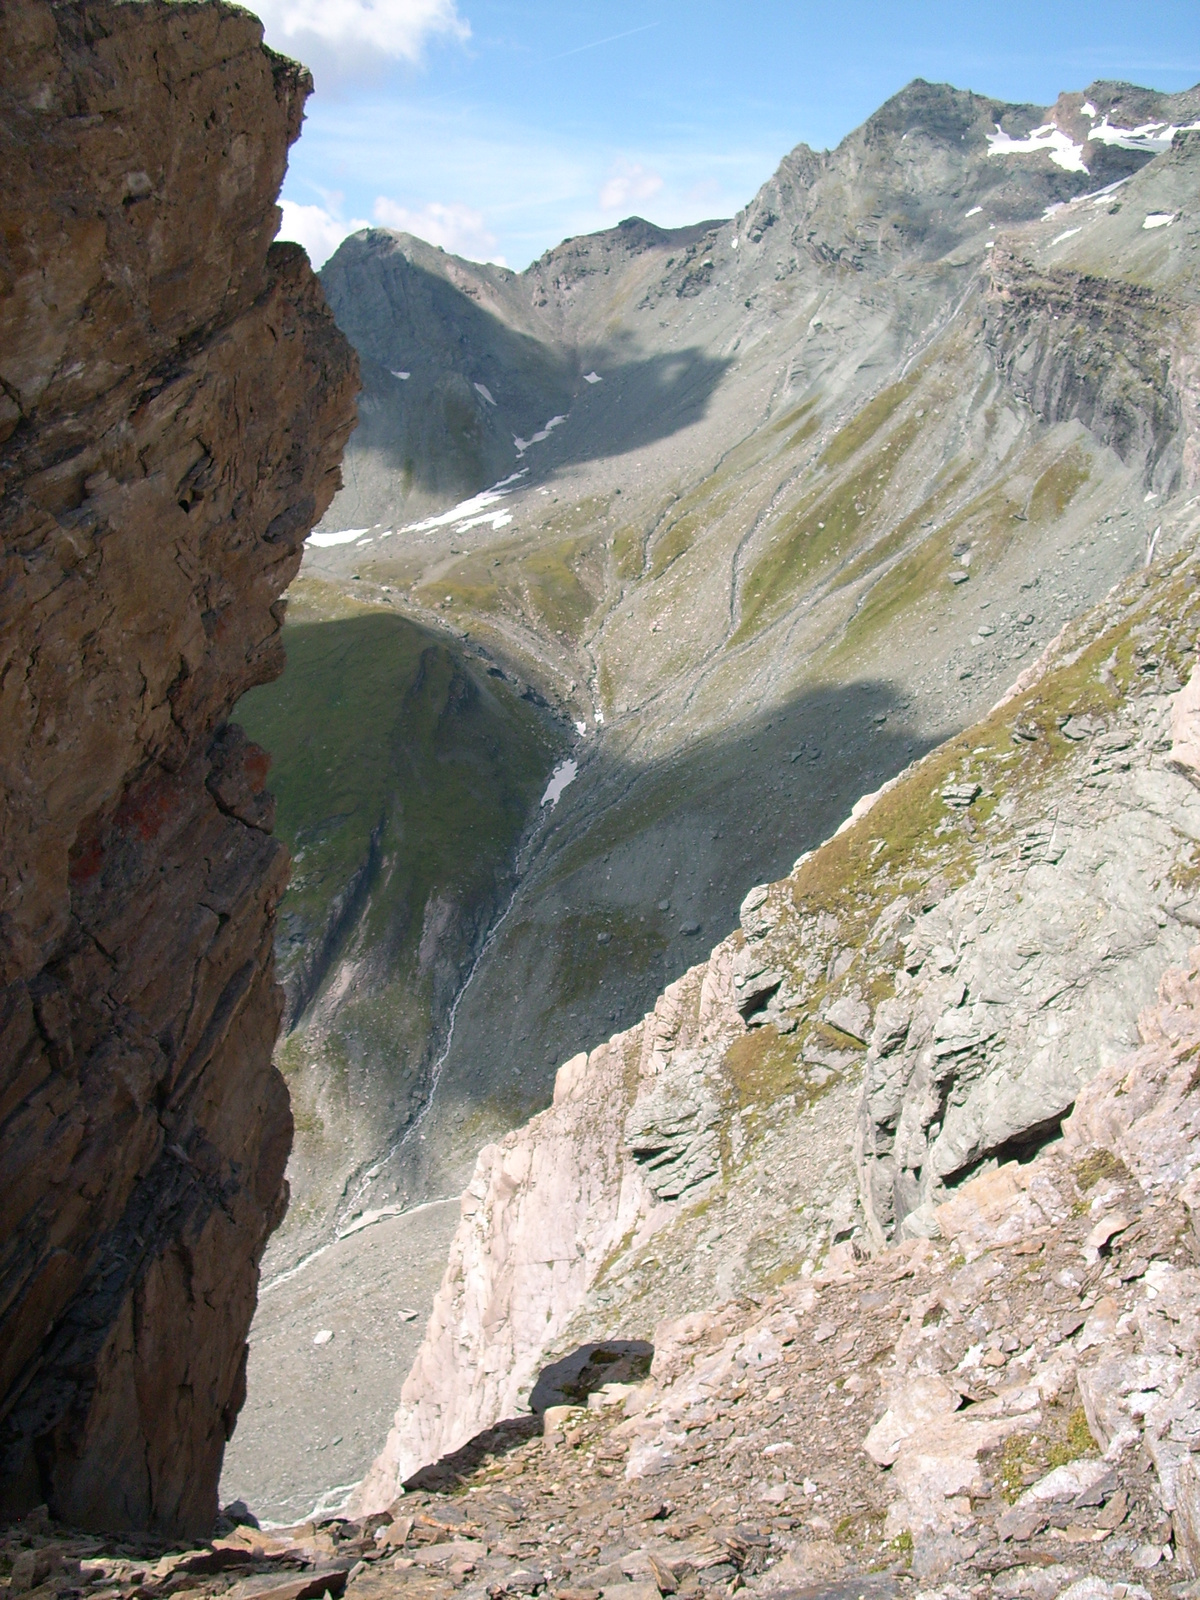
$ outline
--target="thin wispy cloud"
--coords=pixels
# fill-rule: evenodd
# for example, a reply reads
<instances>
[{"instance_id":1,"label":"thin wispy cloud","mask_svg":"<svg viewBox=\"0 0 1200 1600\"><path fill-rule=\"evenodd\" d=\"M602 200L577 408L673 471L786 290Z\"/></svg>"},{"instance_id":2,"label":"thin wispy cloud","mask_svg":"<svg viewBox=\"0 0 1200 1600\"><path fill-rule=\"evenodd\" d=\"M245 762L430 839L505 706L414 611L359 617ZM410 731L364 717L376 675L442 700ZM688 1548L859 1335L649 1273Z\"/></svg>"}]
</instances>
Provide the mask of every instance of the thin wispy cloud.
<instances>
[{"instance_id":1,"label":"thin wispy cloud","mask_svg":"<svg viewBox=\"0 0 1200 1600\"><path fill-rule=\"evenodd\" d=\"M496 253L498 241L486 225L482 212L460 203L445 204L432 202L418 209L412 209L383 196L376 198L373 210L374 220L386 227L412 234L426 242L468 259L506 265L504 259Z\"/></svg>"},{"instance_id":2,"label":"thin wispy cloud","mask_svg":"<svg viewBox=\"0 0 1200 1600\"><path fill-rule=\"evenodd\" d=\"M470 24L459 15L455 0L255 0L254 8L264 23L267 44L290 49L314 40L337 51L358 54L369 51L414 64L419 62L429 41L443 37L463 43L471 36Z\"/></svg>"},{"instance_id":3,"label":"thin wispy cloud","mask_svg":"<svg viewBox=\"0 0 1200 1600\"><path fill-rule=\"evenodd\" d=\"M569 58L611 43L626 39L658 27L657 21L569 49L534 63L534 66L546 65Z\"/></svg>"},{"instance_id":4,"label":"thin wispy cloud","mask_svg":"<svg viewBox=\"0 0 1200 1600\"><path fill-rule=\"evenodd\" d=\"M639 163L623 163L618 163L614 171L601 188L599 195L600 206L605 210L623 210L632 204L644 204L664 189L664 179L659 173L649 169Z\"/></svg>"}]
</instances>

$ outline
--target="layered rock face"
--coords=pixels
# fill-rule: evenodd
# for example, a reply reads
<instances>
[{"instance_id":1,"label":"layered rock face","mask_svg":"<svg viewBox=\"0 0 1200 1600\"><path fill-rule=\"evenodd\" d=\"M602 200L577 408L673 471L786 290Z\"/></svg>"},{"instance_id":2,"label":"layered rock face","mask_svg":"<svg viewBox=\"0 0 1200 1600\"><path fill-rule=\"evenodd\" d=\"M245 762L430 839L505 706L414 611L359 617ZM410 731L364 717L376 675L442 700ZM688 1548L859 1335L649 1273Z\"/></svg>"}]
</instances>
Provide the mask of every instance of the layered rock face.
<instances>
[{"instance_id":1,"label":"layered rock face","mask_svg":"<svg viewBox=\"0 0 1200 1600\"><path fill-rule=\"evenodd\" d=\"M1195 457L1197 296L1194 228L1186 226L1160 240L1157 235L1182 220L1194 194L1196 165L1200 157L1200 128L1175 132L1170 149L1140 177L1136 189L1104 193L1071 213L1080 226L1064 229L1042 253L1029 248L1029 239L1006 240L994 250L984 337L1007 384L1048 423L1077 417L1126 464L1137 466L1154 494L1195 486L1199 476ZM1070 261L1054 250L1096 219L1097 207L1103 217L1103 243L1094 238L1076 248Z\"/></svg>"},{"instance_id":2,"label":"layered rock face","mask_svg":"<svg viewBox=\"0 0 1200 1600\"><path fill-rule=\"evenodd\" d=\"M340 455L352 424L357 367L300 249L271 243L279 221L275 201L311 82L305 70L263 49L257 19L223 4L33 3L7 8L0 23L6 224L0 262L0 522L3 528L1 747L3 763L0 1132L0 1503L9 1513L43 1502L76 1525L201 1530L213 1520L221 1455L244 1395L245 1344L262 1248L284 1210L291 1120L285 1087L270 1058L281 1007L272 964L274 912L288 873L264 784L269 759L225 719L237 697L281 670L279 597L297 568L303 539L338 487Z\"/></svg>"},{"instance_id":3,"label":"layered rock face","mask_svg":"<svg viewBox=\"0 0 1200 1600\"><path fill-rule=\"evenodd\" d=\"M353 1504L363 1514L384 1510L416 1469L461 1446L526 1401L541 1362L588 1340L652 1335L658 1318L703 1310L733 1293L759 1296L851 1240L862 1250L950 1233L947 1208L972 1180L1054 1143L1090 1079L1105 1085L1138 1042L1138 1017L1168 964L1185 961L1199 921L1200 773L1196 760L1197 556L1130 580L1060 637L987 717L860 803L842 829L780 883L756 888L743 901L740 929L666 992L641 1024L559 1069L553 1107L481 1153L424 1342L404 1387L391 1436ZM829 1176L859 1191L829 1193ZM1168 1174L1182 1182L1194 1153Z\"/></svg>"}]
</instances>

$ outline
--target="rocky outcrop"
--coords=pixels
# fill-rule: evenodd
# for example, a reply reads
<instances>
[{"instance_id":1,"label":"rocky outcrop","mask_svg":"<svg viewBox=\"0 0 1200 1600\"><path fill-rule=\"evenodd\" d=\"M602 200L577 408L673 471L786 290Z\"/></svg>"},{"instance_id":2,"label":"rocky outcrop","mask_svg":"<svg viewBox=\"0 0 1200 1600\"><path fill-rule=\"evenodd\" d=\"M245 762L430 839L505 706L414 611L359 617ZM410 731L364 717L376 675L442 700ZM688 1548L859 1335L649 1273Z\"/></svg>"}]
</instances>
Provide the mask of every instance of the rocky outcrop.
<instances>
[{"instance_id":1,"label":"rocky outcrop","mask_svg":"<svg viewBox=\"0 0 1200 1600\"><path fill-rule=\"evenodd\" d=\"M559 1069L554 1106L482 1153L432 1316L385 1449L354 1501L360 1514L384 1510L414 1470L458 1448L525 1402L541 1361L584 1338L645 1335L650 1301L633 1297L640 1272L663 1280L665 1256L734 1248L755 1224L764 1168L792 1167L799 1193L770 1217L780 1260L795 1237L794 1263L856 1238L861 1248L944 1233L947 1202L973 1178L1055 1141L1087 1082L1127 1056L1164 965L1185 959L1194 933L1194 857L1200 837L1200 805L1185 773L1198 610L1194 556L1122 589L1062 636L987 719L857 805L846 825L779 884L755 888L743 900L739 930L663 994L643 1023ZM798 1222L832 1161L813 1106L837 1082L857 1085L857 1116L845 1098L836 1142L855 1143L862 1208L829 1206L817 1241ZM706 1203L732 1200L726 1247L718 1230L698 1240ZM1001 1423L980 1433L980 1449L1004 1444ZM765 1285L742 1273L747 1293Z\"/></svg>"},{"instance_id":2,"label":"rocky outcrop","mask_svg":"<svg viewBox=\"0 0 1200 1600\"><path fill-rule=\"evenodd\" d=\"M1002 1600L1150 1600L1200 1574L1200 1340L1197 1206L1200 1199L1200 946L1164 977L1139 1022L1142 1044L1087 1086L1059 1144L1029 1164L1013 1162L970 1180L938 1211L939 1237L908 1240L869 1256L847 1241L760 1296L734 1298L657 1322L648 1377L645 1348L587 1345L542 1375L544 1393L571 1370L561 1402L490 1429L411 1483L401 1499L369 1515L280 1528L237 1527L204 1550L174 1551L146 1540L138 1552L146 1600L174 1593L303 1596L319 1589L354 1600L601 1594L621 1600L787 1600L798 1593L895 1595L918 1579L928 1594ZM125 1585L134 1562L34 1517L0 1535L15 1595L36 1585ZM566 1096L579 1090L582 1062L563 1076Z\"/></svg>"},{"instance_id":3,"label":"rocky outcrop","mask_svg":"<svg viewBox=\"0 0 1200 1600\"><path fill-rule=\"evenodd\" d=\"M527 1125L481 1152L472 1181L462 1199L462 1217L426 1337L402 1391L395 1423L382 1452L356 1494L354 1504L364 1515L390 1506L407 1477L510 1413L533 1385L547 1340L561 1332L605 1259L644 1218L654 1196L624 1158L623 1115L637 1068L643 1028L568 1062L558 1070L553 1105ZM473 1382L461 1383L462 1368L472 1371Z\"/></svg>"},{"instance_id":4,"label":"rocky outcrop","mask_svg":"<svg viewBox=\"0 0 1200 1600\"><path fill-rule=\"evenodd\" d=\"M997 248L993 257L987 337L997 365L1009 385L1048 423L1079 418L1125 462L1142 466L1149 484L1173 487L1178 468L1178 438L1182 425L1180 400L1170 380L1170 338L1174 330L1174 309L1163 297L1146 288L1063 270L1037 271L1006 249Z\"/></svg>"},{"instance_id":5,"label":"rocky outcrop","mask_svg":"<svg viewBox=\"0 0 1200 1600\"><path fill-rule=\"evenodd\" d=\"M281 670L279 597L298 567L303 538L333 496L352 419L356 368L300 249L271 243L279 221L275 201L311 82L305 70L262 48L260 23L234 6L31 1L0 21L6 217L0 284L0 522L3 526L2 825L2 989L0 1028L0 1505L10 1512L43 1502L76 1525L201 1531L213 1520L221 1455L244 1395L245 1336L254 1304L259 1256L287 1201L283 1172L292 1132L286 1089L270 1058L281 1006L272 965L273 914L288 872L264 788L269 758L225 721L239 695Z\"/></svg>"},{"instance_id":6,"label":"rocky outcrop","mask_svg":"<svg viewBox=\"0 0 1200 1600\"><path fill-rule=\"evenodd\" d=\"M1195 482L1195 288L1181 259L1188 246L1172 239L1166 264L1144 222L1158 216L1169 229L1194 192L1200 163L1200 131L1177 132L1171 150L1128 191L1059 208L1051 220L1058 230L1051 237L999 242L993 252L984 322L984 339L1005 382L1048 424L1078 418L1125 463L1141 469L1148 488L1159 493ZM1119 216L1103 254L1082 246L1078 265L1060 246L1082 232L1100 205L1106 215Z\"/></svg>"}]
</instances>

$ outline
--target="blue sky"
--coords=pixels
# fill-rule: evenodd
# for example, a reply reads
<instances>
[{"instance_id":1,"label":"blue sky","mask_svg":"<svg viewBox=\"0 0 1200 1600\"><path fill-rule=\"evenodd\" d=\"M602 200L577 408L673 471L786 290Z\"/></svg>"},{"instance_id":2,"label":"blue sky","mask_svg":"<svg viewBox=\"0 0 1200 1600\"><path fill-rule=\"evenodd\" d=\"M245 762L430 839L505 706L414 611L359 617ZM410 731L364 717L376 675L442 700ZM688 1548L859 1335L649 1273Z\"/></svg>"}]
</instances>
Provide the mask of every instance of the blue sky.
<instances>
[{"instance_id":1,"label":"blue sky","mask_svg":"<svg viewBox=\"0 0 1200 1600\"><path fill-rule=\"evenodd\" d=\"M944 80L1005 99L1050 104L1059 91L1111 76L1175 91L1200 81L1200 7L1195 0L990 0L925 0L918 4L817 0L605 0L582 6L539 0L261 0L267 42L307 62L317 84L284 189L285 235L301 239L318 265L346 232L370 222L406 229L462 255L522 267L566 236L606 227L635 212L667 226L730 214L744 204L796 142L831 147L913 76Z\"/></svg>"}]
</instances>

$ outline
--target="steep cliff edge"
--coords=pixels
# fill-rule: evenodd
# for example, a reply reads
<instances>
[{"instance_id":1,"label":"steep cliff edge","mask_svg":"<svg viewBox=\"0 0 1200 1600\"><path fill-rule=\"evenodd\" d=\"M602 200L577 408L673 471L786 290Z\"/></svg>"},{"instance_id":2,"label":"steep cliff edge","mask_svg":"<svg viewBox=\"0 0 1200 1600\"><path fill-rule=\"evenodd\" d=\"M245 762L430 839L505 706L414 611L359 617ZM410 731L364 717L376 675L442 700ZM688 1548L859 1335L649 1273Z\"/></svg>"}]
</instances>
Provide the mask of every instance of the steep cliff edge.
<instances>
[{"instance_id":1,"label":"steep cliff edge","mask_svg":"<svg viewBox=\"0 0 1200 1600\"><path fill-rule=\"evenodd\" d=\"M287 1204L283 1172L292 1133L286 1090L270 1059L281 1006L271 962L275 908L288 872L264 787L268 758L225 719L237 697L281 670L279 597L298 567L303 538L331 500L354 411L356 366L300 250L275 244L276 197L311 82L305 70L263 49L257 19L225 4L35 3L0 18L0 133L4 139L6 224L0 255L0 516L3 533L0 688L2 952L0 1038L0 1506L10 1513L43 1502L76 1525L201 1530L213 1521L221 1455L244 1395L245 1343L263 1245Z\"/></svg>"},{"instance_id":2,"label":"steep cliff edge","mask_svg":"<svg viewBox=\"0 0 1200 1600\"><path fill-rule=\"evenodd\" d=\"M703 1311L733 1293L762 1295L847 1239L869 1249L890 1240L938 1237L941 1209L968 1180L1056 1141L1083 1087L1137 1045L1137 1019L1166 965L1184 960L1200 918L1200 770L1194 765L1198 596L1194 553L1127 581L1100 607L1070 627L988 716L858 805L844 828L778 884L753 889L742 905L741 929L665 993L641 1024L559 1069L553 1107L481 1154L423 1346L403 1389L392 1435L353 1503L362 1514L385 1509L409 1476L522 1406L544 1361L593 1339L650 1337L661 1317Z\"/></svg>"}]
</instances>

